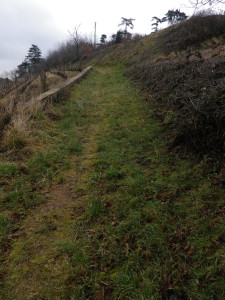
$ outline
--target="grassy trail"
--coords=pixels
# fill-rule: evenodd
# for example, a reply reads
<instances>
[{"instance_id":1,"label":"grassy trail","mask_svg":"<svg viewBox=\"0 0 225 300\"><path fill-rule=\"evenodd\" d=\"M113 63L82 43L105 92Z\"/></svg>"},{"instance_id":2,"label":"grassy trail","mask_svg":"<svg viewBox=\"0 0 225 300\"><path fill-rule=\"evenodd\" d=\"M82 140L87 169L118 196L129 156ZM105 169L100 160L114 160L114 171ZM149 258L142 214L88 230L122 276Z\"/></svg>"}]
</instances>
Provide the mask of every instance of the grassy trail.
<instances>
[{"instance_id":1,"label":"grassy trail","mask_svg":"<svg viewBox=\"0 0 225 300\"><path fill-rule=\"evenodd\" d=\"M45 164L45 168L41 171L46 176L54 166L57 176L52 176L50 181L44 184L44 201L27 213L15 235L11 239L10 250L3 260L1 299L192 299L224 299L224 250L221 245L224 230L222 205L224 196L223 190L217 188L206 176L204 165L197 165L180 159L168 151L162 136L162 129L152 116L151 110L138 93L124 77L120 68L115 67L96 68L82 83L75 87L69 100L58 108L64 113L64 118L56 123L48 140L48 149L53 157L61 157L55 162Z\"/></svg>"}]
</instances>

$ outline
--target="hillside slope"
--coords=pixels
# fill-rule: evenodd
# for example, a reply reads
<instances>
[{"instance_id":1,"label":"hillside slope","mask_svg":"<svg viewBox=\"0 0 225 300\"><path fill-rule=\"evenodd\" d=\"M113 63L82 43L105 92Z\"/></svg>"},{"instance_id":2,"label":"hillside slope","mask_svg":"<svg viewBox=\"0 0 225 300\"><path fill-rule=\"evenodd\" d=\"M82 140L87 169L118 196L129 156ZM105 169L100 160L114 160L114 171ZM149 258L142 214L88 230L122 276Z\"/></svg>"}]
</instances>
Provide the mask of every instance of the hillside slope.
<instances>
[{"instance_id":1,"label":"hillside slope","mask_svg":"<svg viewBox=\"0 0 225 300\"><path fill-rule=\"evenodd\" d=\"M21 165L20 162L9 163L3 162L0 166L1 190L0 236L1 240L0 291L0 299L180 299L223 299L225 295L223 246L224 236L223 210L224 192L209 177L207 162L199 164L179 159L175 154L168 152L160 124L154 119L152 110L136 90L122 74L124 70L117 67L102 67L96 69L79 85L74 88L69 100L55 107L61 114L61 120L39 119L39 128L43 128L40 137L40 150Z\"/></svg>"},{"instance_id":2,"label":"hillside slope","mask_svg":"<svg viewBox=\"0 0 225 300\"><path fill-rule=\"evenodd\" d=\"M144 90L147 98L154 108L156 113L170 130L168 132L172 140L171 145L175 146L180 145L185 146L185 150L191 150L201 156L207 154L214 156L223 156L225 145L225 73L224 69L225 53L225 15L203 15L193 17L186 21L145 37L130 41L104 49L98 54L96 62L101 65L119 62L126 65L126 74Z\"/></svg>"},{"instance_id":3,"label":"hillside slope","mask_svg":"<svg viewBox=\"0 0 225 300\"><path fill-rule=\"evenodd\" d=\"M98 50L95 57L95 66L86 79L72 88L70 98L67 92L54 103L17 102L17 108L11 108L16 118L11 120L8 110L0 121L0 127L7 129L1 137L0 160L0 299L149 299L225 299L224 220L224 172L222 167L225 132L223 104L224 96L224 16L211 17L195 19L173 26L156 34ZM179 145L179 156L173 149ZM193 153L202 158L197 160Z\"/></svg>"}]
</instances>

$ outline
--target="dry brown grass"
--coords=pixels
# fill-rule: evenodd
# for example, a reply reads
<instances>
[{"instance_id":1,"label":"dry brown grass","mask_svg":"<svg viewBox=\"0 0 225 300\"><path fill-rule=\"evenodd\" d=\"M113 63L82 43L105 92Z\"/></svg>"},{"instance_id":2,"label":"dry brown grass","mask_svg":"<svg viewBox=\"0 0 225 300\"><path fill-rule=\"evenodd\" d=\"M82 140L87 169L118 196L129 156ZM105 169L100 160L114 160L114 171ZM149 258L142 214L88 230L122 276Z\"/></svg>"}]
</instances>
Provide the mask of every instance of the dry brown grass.
<instances>
[{"instance_id":1,"label":"dry brown grass","mask_svg":"<svg viewBox=\"0 0 225 300\"><path fill-rule=\"evenodd\" d=\"M48 89L50 89L55 86L64 81L64 79L60 76L54 73L50 72L46 72L45 75L46 73L46 82L48 86Z\"/></svg>"},{"instance_id":2,"label":"dry brown grass","mask_svg":"<svg viewBox=\"0 0 225 300\"><path fill-rule=\"evenodd\" d=\"M61 83L67 79L72 77L78 74L80 72L74 71L66 71L60 72L56 70L54 70L50 72L46 72L46 76L47 82L49 89L50 89L56 85ZM59 74L63 74L63 76L61 75Z\"/></svg>"},{"instance_id":3,"label":"dry brown grass","mask_svg":"<svg viewBox=\"0 0 225 300\"><path fill-rule=\"evenodd\" d=\"M57 111L50 105L48 105L45 110L45 114L52 120L59 120L63 118L63 114L62 113Z\"/></svg>"},{"instance_id":4,"label":"dry brown grass","mask_svg":"<svg viewBox=\"0 0 225 300\"><path fill-rule=\"evenodd\" d=\"M165 54L169 54L173 51L180 51L195 47L196 48L201 47L202 43L210 39L219 39L224 41L225 27L225 15L215 14L211 12L204 11L196 15L195 15L188 19L188 20L172 26L162 31L160 35L158 35L156 40L156 44Z\"/></svg>"},{"instance_id":5,"label":"dry brown grass","mask_svg":"<svg viewBox=\"0 0 225 300\"><path fill-rule=\"evenodd\" d=\"M34 120L38 112L44 111L47 116L52 119L59 119L63 118L50 106L46 107L46 103L36 100L35 97L39 95L42 91L40 76L35 79L22 90L14 90L13 92L3 99L1 99L0 106L0 147L5 150L8 151L16 150L32 144L32 143L35 138L35 134L33 131L34 124ZM57 75L47 72L46 75L47 83L49 88L61 83L65 80L61 76ZM74 76L77 72L68 72L67 76L70 77Z\"/></svg>"},{"instance_id":6,"label":"dry brown grass","mask_svg":"<svg viewBox=\"0 0 225 300\"><path fill-rule=\"evenodd\" d=\"M4 104L8 105L8 102L12 99L17 99L17 101L21 101L18 98L22 97L28 99L30 99L36 97L43 92L43 83L41 79L41 78L40 74L38 77L32 78L28 80L24 83L20 85L12 90L6 95L4 97L0 98L0 105ZM47 89L45 89L45 91L54 87L61 84L63 82L68 78L72 77L78 74L78 72L74 71L66 71L62 72L66 75L64 79L62 76L55 74L57 73L56 69L51 72L47 72L45 73L46 77L46 83Z\"/></svg>"},{"instance_id":7,"label":"dry brown grass","mask_svg":"<svg viewBox=\"0 0 225 300\"><path fill-rule=\"evenodd\" d=\"M33 98L29 100L22 98L18 101L12 100L5 105L1 107L0 123L1 135L1 145L3 149L7 150L11 150L20 149L28 145L32 142L33 121L33 117L38 111L42 111L44 108L44 103L37 101Z\"/></svg>"},{"instance_id":8,"label":"dry brown grass","mask_svg":"<svg viewBox=\"0 0 225 300\"><path fill-rule=\"evenodd\" d=\"M11 100L6 104L8 105L4 105L2 102L0 105L0 138L1 140L4 135L4 130L6 126L10 123L12 116L13 111L15 104L13 100Z\"/></svg>"},{"instance_id":9,"label":"dry brown grass","mask_svg":"<svg viewBox=\"0 0 225 300\"><path fill-rule=\"evenodd\" d=\"M202 58L200 50L191 53L190 58L189 55L172 58L168 56L168 60L154 62L144 61L131 67L127 72L136 82L139 82L143 89L149 94L148 98L154 108L157 115L162 118L171 135L174 137L173 146L184 145L186 149L194 152L201 156L207 154L218 156L223 155L225 147L225 115L224 94L225 90L224 73L224 57L218 52L217 56L210 54L207 59Z\"/></svg>"}]
</instances>

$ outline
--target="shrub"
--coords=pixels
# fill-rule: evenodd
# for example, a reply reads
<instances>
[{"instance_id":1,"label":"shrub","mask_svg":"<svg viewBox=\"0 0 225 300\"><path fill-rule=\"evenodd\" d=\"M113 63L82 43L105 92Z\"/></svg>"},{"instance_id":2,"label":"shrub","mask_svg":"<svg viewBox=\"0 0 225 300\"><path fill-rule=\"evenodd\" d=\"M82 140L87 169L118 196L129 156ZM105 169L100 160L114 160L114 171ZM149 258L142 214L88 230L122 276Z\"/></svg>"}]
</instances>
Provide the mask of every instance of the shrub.
<instances>
[{"instance_id":1,"label":"shrub","mask_svg":"<svg viewBox=\"0 0 225 300\"><path fill-rule=\"evenodd\" d=\"M9 126L5 132L5 134L2 143L4 149L6 150L10 150L21 149L27 145L28 145L29 141L29 135L24 125L26 124L23 124L23 130L22 128L18 128L16 123L13 125ZM14 126L15 125L16 125L16 127Z\"/></svg>"},{"instance_id":2,"label":"shrub","mask_svg":"<svg viewBox=\"0 0 225 300\"><path fill-rule=\"evenodd\" d=\"M225 98L224 63L223 58L212 58L207 60L199 59L191 61L184 58L177 58L160 62L143 62L129 69L129 74L137 81L139 81L143 88L149 92L149 101L151 101L158 115L166 117L171 110L173 117L171 122L173 129L176 134L174 145L184 143L187 149L191 149L200 154L213 153L222 153L225 149ZM171 126L168 122L166 126Z\"/></svg>"},{"instance_id":3,"label":"shrub","mask_svg":"<svg viewBox=\"0 0 225 300\"><path fill-rule=\"evenodd\" d=\"M179 24L170 27L162 32L161 33L156 40L156 44L159 44L162 49L168 54L172 51L178 51L186 49L195 45L200 45L204 41L213 37L221 36L225 34L225 15L217 15L207 11L205 12L201 12L193 16L186 21L182 22Z\"/></svg>"},{"instance_id":4,"label":"shrub","mask_svg":"<svg viewBox=\"0 0 225 300\"><path fill-rule=\"evenodd\" d=\"M24 98L21 98L17 101L13 99L9 101L4 105L2 105L1 109L2 113L0 119L1 139L2 145L6 150L15 149L20 149L29 144L31 135L30 136L32 125L32 118L36 115L38 111L42 111L44 108L44 103L43 103L32 98L32 99L28 100Z\"/></svg>"}]
</instances>

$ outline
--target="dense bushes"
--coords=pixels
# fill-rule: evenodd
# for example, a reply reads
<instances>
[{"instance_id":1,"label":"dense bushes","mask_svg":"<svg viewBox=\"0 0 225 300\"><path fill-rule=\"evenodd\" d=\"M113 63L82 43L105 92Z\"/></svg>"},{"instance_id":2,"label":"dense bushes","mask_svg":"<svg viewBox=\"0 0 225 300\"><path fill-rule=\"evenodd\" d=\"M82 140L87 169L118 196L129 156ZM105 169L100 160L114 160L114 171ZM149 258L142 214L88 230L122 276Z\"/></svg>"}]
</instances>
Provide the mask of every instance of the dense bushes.
<instances>
[{"instance_id":1,"label":"dense bushes","mask_svg":"<svg viewBox=\"0 0 225 300\"><path fill-rule=\"evenodd\" d=\"M129 44L119 45L115 48L106 49L100 58L98 63L112 63L120 61L126 65L126 74L139 84L148 94L149 101L153 104L153 108L163 121L166 126L169 127L168 133L173 139L173 145L185 145L186 149L194 151L199 155L218 153L222 155L225 149L225 66L224 58L225 56L225 15L220 15L202 12L181 23L175 25L145 37L137 41L130 41Z\"/></svg>"},{"instance_id":2,"label":"dense bushes","mask_svg":"<svg viewBox=\"0 0 225 300\"><path fill-rule=\"evenodd\" d=\"M224 78L225 72L225 64L223 59L219 58L213 58L210 60L197 59L192 61L182 58L168 61L155 63L142 63L131 68L128 73L137 81L141 83L145 90L149 92L149 97L154 105L156 111L164 116L165 123L172 126L176 131L176 136L174 143L184 143L188 149L193 149L201 154L212 152L221 152L225 150L225 82Z\"/></svg>"},{"instance_id":3,"label":"dense bushes","mask_svg":"<svg viewBox=\"0 0 225 300\"><path fill-rule=\"evenodd\" d=\"M80 37L78 44L77 44L71 39L66 42L61 43L56 49L49 51L49 52L45 60L45 68L46 70L50 70L52 68L58 68L62 67L68 69L69 67L68 65L74 64L78 62L80 62L87 57L92 53L94 49L92 44L88 40L81 38Z\"/></svg>"},{"instance_id":4,"label":"dense bushes","mask_svg":"<svg viewBox=\"0 0 225 300\"><path fill-rule=\"evenodd\" d=\"M193 16L186 21L182 22L179 24L172 26L165 30L161 32L156 41L162 48L164 52L168 53L172 51L177 51L186 49L187 47L198 46L204 41L213 37L217 37L225 34L225 15L221 15L211 14L208 12L202 12L197 15Z\"/></svg>"},{"instance_id":5,"label":"dense bushes","mask_svg":"<svg viewBox=\"0 0 225 300\"><path fill-rule=\"evenodd\" d=\"M144 55L131 65L128 63L129 67L126 73L137 82L139 82L143 89L148 92L149 98L156 112L170 129L174 139L173 145L181 144L186 146L186 149L192 150L201 155L210 153L223 154L225 147L225 65L224 59L225 49L223 42L225 31L225 15L210 15L202 13L201 15L194 16L188 20L177 25L172 26L158 33L155 37L154 42L145 51ZM216 40L218 44L214 44L209 39L216 36L221 38ZM204 42L207 41L207 50L204 50ZM166 53L171 55L166 56Z\"/></svg>"}]
</instances>

